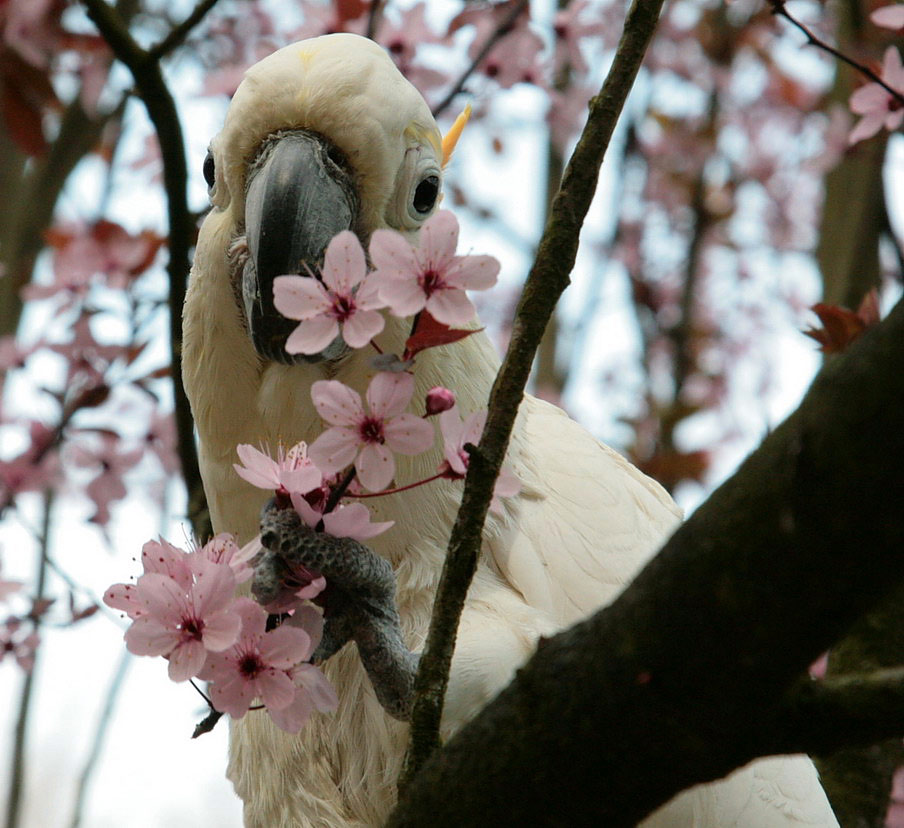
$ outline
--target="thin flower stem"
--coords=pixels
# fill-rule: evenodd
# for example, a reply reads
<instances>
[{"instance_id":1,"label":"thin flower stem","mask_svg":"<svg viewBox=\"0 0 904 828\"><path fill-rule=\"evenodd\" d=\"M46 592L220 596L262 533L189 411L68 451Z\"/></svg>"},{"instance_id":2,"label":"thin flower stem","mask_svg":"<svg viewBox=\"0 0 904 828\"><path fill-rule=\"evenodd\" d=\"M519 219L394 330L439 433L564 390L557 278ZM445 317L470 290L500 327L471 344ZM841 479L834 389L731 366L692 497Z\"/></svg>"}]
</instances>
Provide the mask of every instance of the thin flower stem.
<instances>
[{"instance_id":1,"label":"thin flower stem","mask_svg":"<svg viewBox=\"0 0 904 828\"><path fill-rule=\"evenodd\" d=\"M73 808L73 816L69 828L78 828L82 823L86 801L86 794L103 749L105 738L109 728L113 712L131 662L131 655L128 651L124 650L109 686L103 708L95 731L93 744L78 781L75 804Z\"/></svg>"},{"instance_id":2,"label":"thin flower stem","mask_svg":"<svg viewBox=\"0 0 904 828\"><path fill-rule=\"evenodd\" d=\"M334 510L352 482L356 475L356 468L352 466L345 477L335 489L331 492L323 511L324 515Z\"/></svg>"},{"instance_id":3,"label":"thin flower stem","mask_svg":"<svg viewBox=\"0 0 904 828\"><path fill-rule=\"evenodd\" d=\"M428 478L400 487L379 492L356 494L350 495L350 497L359 498L370 498L393 494L409 490L431 482L446 476L446 472L440 472Z\"/></svg>"},{"instance_id":4,"label":"thin flower stem","mask_svg":"<svg viewBox=\"0 0 904 828\"><path fill-rule=\"evenodd\" d=\"M372 339L370 342L370 344L378 354L382 355L383 354L383 350L378 346L376 342Z\"/></svg>"},{"instance_id":5,"label":"thin flower stem","mask_svg":"<svg viewBox=\"0 0 904 828\"><path fill-rule=\"evenodd\" d=\"M198 693L205 701L211 709L215 711L216 709L213 704L211 699L209 697L204 691L200 689L193 679L189 679L190 684Z\"/></svg>"},{"instance_id":6,"label":"thin flower stem","mask_svg":"<svg viewBox=\"0 0 904 828\"><path fill-rule=\"evenodd\" d=\"M792 16L786 9L784 0L770 0L773 14L783 17L804 34L807 39L808 44L819 48L858 71L883 88L901 104L904 105L904 93L891 87L876 73L867 66L858 62L821 40L809 29L802 23Z\"/></svg>"},{"instance_id":7,"label":"thin flower stem","mask_svg":"<svg viewBox=\"0 0 904 828\"><path fill-rule=\"evenodd\" d=\"M435 119L449 107L454 99L463 89L466 82L500 39L509 32L517 19L528 6L528 0L518 0L509 13L499 24L489 36L475 57L440 103L433 108L432 113Z\"/></svg>"},{"instance_id":8,"label":"thin flower stem","mask_svg":"<svg viewBox=\"0 0 904 828\"><path fill-rule=\"evenodd\" d=\"M6 828L18 828L20 823L22 799L25 780L25 751L29 718L38 664L38 653L35 651L35 660L30 670L25 674L20 697L18 714L16 720L6 817ZM48 489L44 494L42 529L34 599L36 604L43 600L47 575L47 554L49 546L49 532L54 500L53 491ZM32 629L37 632L41 623L39 613L31 617Z\"/></svg>"}]
</instances>

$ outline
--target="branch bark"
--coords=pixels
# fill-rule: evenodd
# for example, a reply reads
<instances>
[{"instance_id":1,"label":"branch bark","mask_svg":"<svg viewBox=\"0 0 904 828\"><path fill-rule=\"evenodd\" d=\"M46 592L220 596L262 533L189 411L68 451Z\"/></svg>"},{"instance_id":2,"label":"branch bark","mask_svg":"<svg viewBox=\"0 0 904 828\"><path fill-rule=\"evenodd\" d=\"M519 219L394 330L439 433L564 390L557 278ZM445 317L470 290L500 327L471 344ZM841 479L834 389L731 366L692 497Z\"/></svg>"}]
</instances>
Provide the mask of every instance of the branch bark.
<instances>
[{"instance_id":1,"label":"branch bark","mask_svg":"<svg viewBox=\"0 0 904 828\"><path fill-rule=\"evenodd\" d=\"M181 317L191 260L190 253L196 234L196 224L187 202L187 171L183 133L174 100L163 77L158 56L189 34L184 24L174 29L175 41L166 38L155 48L149 51L140 47L115 9L102 0L82 0L90 17L117 57L132 73L139 95L144 103L160 144L168 209L170 258L168 263L170 326L175 415L178 438L178 451L188 493L188 514L195 536L201 540L211 535L212 530L199 470L191 412L182 381L181 360ZM196 25L215 3L201 2L187 20Z\"/></svg>"},{"instance_id":2,"label":"branch bark","mask_svg":"<svg viewBox=\"0 0 904 828\"><path fill-rule=\"evenodd\" d=\"M682 789L715 778L775 748L778 725L787 723L785 701L808 664L904 580L904 516L894 492L900 491L904 433L904 304L899 303L886 320L822 370L801 405L678 531L613 605L545 643L507 689L427 763L404 792L390 826L471 824L632 825ZM796 734L795 748L831 749L854 741L855 728L838 728L838 733ZM886 735L902 737L899 716Z\"/></svg>"},{"instance_id":3,"label":"branch bark","mask_svg":"<svg viewBox=\"0 0 904 828\"><path fill-rule=\"evenodd\" d=\"M461 506L452 533L435 601L433 616L415 687L416 696L411 719L411 746L400 786L404 787L439 743L438 732L458 623L479 553L483 526L492 492L508 443L536 350L561 293L567 287L576 256L581 228L596 189L599 171L613 131L658 21L663 0L635 0L629 11L613 64L599 94L591 100L589 118L565 171L516 312L510 344L490 396L488 420L479 446L471 455Z\"/></svg>"}]
</instances>

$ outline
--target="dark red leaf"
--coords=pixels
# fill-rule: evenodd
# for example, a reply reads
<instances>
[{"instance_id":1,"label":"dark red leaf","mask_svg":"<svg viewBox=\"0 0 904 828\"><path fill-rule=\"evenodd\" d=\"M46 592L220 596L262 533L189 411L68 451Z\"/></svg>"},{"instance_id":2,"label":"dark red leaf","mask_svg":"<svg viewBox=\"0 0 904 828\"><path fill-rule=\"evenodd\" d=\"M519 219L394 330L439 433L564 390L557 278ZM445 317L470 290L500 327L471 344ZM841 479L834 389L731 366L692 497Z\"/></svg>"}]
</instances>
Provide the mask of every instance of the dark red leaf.
<instances>
[{"instance_id":1,"label":"dark red leaf","mask_svg":"<svg viewBox=\"0 0 904 828\"><path fill-rule=\"evenodd\" d=\"M410 359L418 353L428 348L454 343L482 329L454 329L442 323L438 322L426 311L421 311L414 333L406 341L406 347L403 359Z\"/></svg>"},{"instance_id":2,"label":"dark red leaf","mask_svg":"<svg viewBox=\"0 0 904 828\"><path fill-rule=\"evenodd\" d=\"M824 353L841 353L868 328L879 323L879 307L877 290L873 289L864 298L856 312L840 306L821 303L814 305L812 309L822 324L822 328L811 328L803 333L820 343L821 349Z\"/></svg>"}]
</instances>

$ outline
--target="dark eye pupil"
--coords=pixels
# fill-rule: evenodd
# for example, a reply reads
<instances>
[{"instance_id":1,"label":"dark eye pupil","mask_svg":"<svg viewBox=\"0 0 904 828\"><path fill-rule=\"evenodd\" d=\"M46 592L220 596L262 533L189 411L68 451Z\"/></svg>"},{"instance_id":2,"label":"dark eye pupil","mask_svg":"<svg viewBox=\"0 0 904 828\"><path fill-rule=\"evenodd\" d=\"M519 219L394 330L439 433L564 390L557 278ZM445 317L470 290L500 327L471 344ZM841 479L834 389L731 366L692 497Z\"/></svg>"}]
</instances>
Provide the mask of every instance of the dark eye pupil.
<instances>
[{"instance_id":1,"label":"dark eye pupil","mask_svg":"<svg viewBox=\"0 0 904 828\"><path fill-rule=\"evenodd\" d=\"M215 166L212 154L208 152L203 164L203 175L209 187L213 187L215 179Z\"/></svg>"},{"instance_id":2,"label":"dark eye pupil","mask_svg":"<svg viewBox=\"0 0 904 828\"><path fill-rule=\"evenodd\" d=\"M432 209L437 199L439 188L439 180L437 176L431 175L424 179L416 188L413 201L414 208L420 213L427 213Z\"/></svg>"}]
</instances>

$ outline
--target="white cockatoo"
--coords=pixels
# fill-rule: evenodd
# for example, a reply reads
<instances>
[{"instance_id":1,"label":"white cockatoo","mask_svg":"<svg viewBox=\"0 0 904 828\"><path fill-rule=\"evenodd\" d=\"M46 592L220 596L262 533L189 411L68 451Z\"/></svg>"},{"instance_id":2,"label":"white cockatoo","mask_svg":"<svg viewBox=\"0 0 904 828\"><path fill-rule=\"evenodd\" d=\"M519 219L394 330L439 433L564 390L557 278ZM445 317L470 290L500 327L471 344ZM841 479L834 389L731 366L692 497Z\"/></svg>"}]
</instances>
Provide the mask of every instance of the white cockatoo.
<instances>
[{"instance_id":1,"label":"white cockatoo","mask_svg":"<svg viewBox=\"0 0 904 828\"><path fill-rule=\"evenodd\" d=\"M215 532L232 532L244 543L257 534L265 493L244 482L234 471L237 444L289 445L314 439L323 429L311 399L312 382L335 378L363 393L374 372L369 351L347 351L339 340L314 357L289 357L283 345L294 324L278 316L272 301L273 278L318 267L330 238L351 228L364 244L378 227L395 229L413 240L440 200L443 164L449 151L424 100L374 42L349 34L335 34L295 43L270 55L246 72L204 166L213 205L201 228L184 314L183 374L200 436L200 465ZM442 725L444 737L460 727L503 687L532 652L538 637L565 627L611 601L678 523L681 513L664 490L550 404L524 396L506 460L523 484L521 492L488 518L481 557L460 624ZM409 726L389 716L379 703L355 647L347 645L323 665L341 700L334 715L315 715L297 736L275 729L266 713L252 711L232 726L228 775L243 801L246 825L258 828L379 826L392 808ZM725 780L682 794L647 820L650 826L762 826L837 825L807 757L760 760ZM394 520L396 526L368 543L395 570L397 606L406 645L415 653L423 646L445 549L460 497L460 485L443 480L369 502L375 521ZM453 388L463 414L484 409L499 362L487 337L480 332L451 347L429 349L417 357L417 401L434 385ZM441 456L438 450L398 459L395 478L399 485L434 475ZM410 322L386 315L386 327L376 340L384 353L401 353Z\"/></svg>"}]
</instances>

